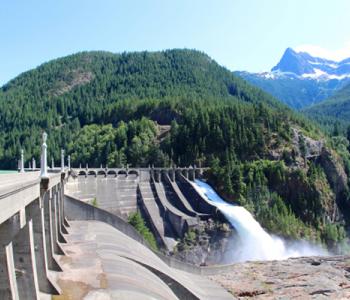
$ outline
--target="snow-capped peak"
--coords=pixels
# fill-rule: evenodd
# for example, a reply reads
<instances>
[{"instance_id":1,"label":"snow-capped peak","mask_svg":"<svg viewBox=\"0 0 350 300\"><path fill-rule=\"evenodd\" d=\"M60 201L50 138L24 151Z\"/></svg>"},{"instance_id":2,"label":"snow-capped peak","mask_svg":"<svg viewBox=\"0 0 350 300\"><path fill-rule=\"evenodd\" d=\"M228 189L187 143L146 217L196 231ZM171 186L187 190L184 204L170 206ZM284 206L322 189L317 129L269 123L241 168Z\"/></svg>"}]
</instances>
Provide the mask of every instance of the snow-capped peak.
<instances>
[{"instance_id":1,"label":"snow-capped peak","mask_svg":"<svg viewBox=\"0 0 350 300\"><path fill-rule=\"evenodd\" d=\"M342 79L350 77L350 58L343 60L339 62L317 57L312 56L305 52L298 52L292 49L293 48L288 48L285 52L280 61L272 70L272 74L282 74L286 75L291 73L297 76L302 78L317 79L322 79L326 80L331 79Z\"/></svg>"}]
</instances>

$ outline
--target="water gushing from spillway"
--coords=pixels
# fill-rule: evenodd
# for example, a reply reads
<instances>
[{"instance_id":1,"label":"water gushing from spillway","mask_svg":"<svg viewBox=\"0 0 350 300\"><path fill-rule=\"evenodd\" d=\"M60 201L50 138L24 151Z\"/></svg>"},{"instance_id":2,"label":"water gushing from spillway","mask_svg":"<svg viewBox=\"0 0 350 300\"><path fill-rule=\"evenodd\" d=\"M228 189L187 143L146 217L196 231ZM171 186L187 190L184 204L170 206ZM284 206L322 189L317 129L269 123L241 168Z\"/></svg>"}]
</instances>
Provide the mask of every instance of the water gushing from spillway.
<instances>
[{"instance_id":1,"label":"water gushing from spillway","mask_svg":"<svg viewBox=\"0 0 350 300\"><path fill-rule=\"evenodd\" d=\"M308 243L304 241L298 241L287 244L284 240L278 237L268 234L254 218L244 207L227 203L213 190L211 186L204 182L199 180L195 180L194 187L203 197L218 208L236 230L240 238L234 241L235 245L229 255L227 262L237 261L260 260L279 260L291 257L307 256L326 255L326 251L317 246Z\"/></svg>"}]
</instances>

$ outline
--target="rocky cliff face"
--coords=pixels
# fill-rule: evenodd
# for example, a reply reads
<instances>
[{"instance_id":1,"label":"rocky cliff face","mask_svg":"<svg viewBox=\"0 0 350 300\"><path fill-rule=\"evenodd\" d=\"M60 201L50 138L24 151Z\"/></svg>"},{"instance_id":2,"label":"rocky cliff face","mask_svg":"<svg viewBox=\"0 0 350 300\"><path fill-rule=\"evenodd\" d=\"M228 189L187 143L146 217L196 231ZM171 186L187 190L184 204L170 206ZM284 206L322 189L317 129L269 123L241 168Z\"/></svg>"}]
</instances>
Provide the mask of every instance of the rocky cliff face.
<instances>
[{"instance_id":1,"label":"rocky cliff face","mask_svg":"<svg viewBox=\"0 0 350 300\"><path fill-rule=\"evenodd\" d=\"M185 262L197 265L209 265L222 264L225 260L226 255L232 245L232 236L234 232L233 228L227 223L223 223L219 221L214 221L210 219L208 221L202 222L199 227L194 230L187 232L184 238L179 242L174 250L173 256Z\"/></svg>"},{"instance_id":2,"label":"rocky cliff face","mask_svg":"<svg viewBox=\"0 0 350 300\"><path fill-rule=\"evenodd\" d=\"M349 192L348 181L349 180L344 168L344 164L341 157L336 152L327 145L325 139L315 139L307 136L300 129L291 127L291 138L289 142L279 143L277 138L273 138L269 147L269 158L273 160L283 160L287 168L287 175L285 181L271 187L286 199L290 199L290 204L292 208L301 209L296 203L302 199L308 202L312 201L316 204L312 208L315 214L313 218L315 219L319 217L324 221L331 222L331 223L345 220L343 217L345 214L346 220L350 220L350 213L348 213L350 206L347 202L347 196ZM307 222L310 218L310 214L306 212L301 218ZM309 168L318 168L317 173ZM304 205L310 209L311 206Z\"/></svg>"},{"instance_id":3,"label":"rocky cliff face","mask_svg":"<svg viewBox=\"0 0 350 300\"><path fill-rule=\"evenodd\" d=\"M336 202L336 207L339 208L335 214L334 219L339 219L343 214L348 223L350 219L350 210L349 212L350 205L348 199L349 192L349 188L348 183L349 179L345 171L340 157L336 152L326 148L323 148L321 155L318 157L318 161L322 166L322 167L325 172L328 181L331 187L335 194Z\"/></svg>"},{"instance_id":4,"label":"rocky cliff face","mask_svg":"<svg viewBox=\"0 0 350 300\"><path fill-rule=\"evenodd\" d=\"M348 191L348 184L347 186L348 179L343 166L340 158L335 151L333 151L324 147L318 158L319 163L321 164L327 176L327 178L331 186L337 197L341 197L343 193Z\"/></svg>"},{"instance_id":5,"label":"rocky cliff face","mask_svg":"<svg viewBox=\"0 0 350 300\"><path fill-rule=\"evenodd\" d=\"M292 133L290 142L288 143L281 144L277 136L272 139L269 148L269 158L275 160L285 160L287 164L296 167L305 167L305 160L310 160L320 156L325 145L325 141L323 139L317 140L310 137L304 135L302 131L298 128L292 127L291 129Z\"/></svg>"}]
</instances>

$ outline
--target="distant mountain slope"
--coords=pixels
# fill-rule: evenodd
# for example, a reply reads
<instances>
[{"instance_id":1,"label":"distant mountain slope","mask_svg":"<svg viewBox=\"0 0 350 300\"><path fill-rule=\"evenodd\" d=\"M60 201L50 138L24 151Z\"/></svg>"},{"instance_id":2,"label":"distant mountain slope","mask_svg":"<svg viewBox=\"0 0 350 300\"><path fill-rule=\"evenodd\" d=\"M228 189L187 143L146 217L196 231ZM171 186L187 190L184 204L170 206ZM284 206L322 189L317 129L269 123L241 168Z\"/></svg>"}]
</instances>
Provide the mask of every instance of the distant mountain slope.
<instances>
[{"instance_id":1,"label":"distant mountain slope","mask_svg":"<svg viewBox=\"0 0 350 300\"><path fill-rule=\"evenodd\" d=\"M297 52L289 47L285 52L280 61L270 72L259 73L237 72L234 73L274 96L292 108L299 109L315 104L333 95L338 90L344 87L350 80L350 58L339 62L332 61L312 56L307 53L301 52Z\"/></svg>"},{"instance_id":2,"label":"distant mountain slope","mask_svg":"<svg viewBox=\"0 0 350 300\"><path fill-rule=\"evenodd\" d=\"M104 52L85 52L72 55L49 62L35 69L22 74L2 87L5 96L20 92L31 91L36 97L32 100L36 102L71 92L75 87L79 87L90 94L97 83L102 83L100 89L93 91L102 98L108 96L108 101L117 100L134 97L143 98L174 96L189 94L200 96L229 97L239 97L243 100L250 101L247 92L273 105L279 105L272 98L264 94L258 89L254 88L241 79L231 75L229 71L219 65L207 55L198 51L190 50L171 50L162 52L144 52L115 54ZM31 97L30 92L27 96Z\"/></svg>"},{"instance_id":3,"label":"distant mountain slope","mask_svg":"<svg viewBox=\"0 0 350 300\"><path fill-rule=\"evenodd\" d=\"M303 111L307 116L317 121L326 126L333 128L337 122L343 129L350 124L350 84L338 91L335 95L324 101L308 108Z\"/></svg>"},{"instance_id":4,"label":"distant mountain slope","mask_svg":"<svg viewBox=\"0 0 350 300\"><path fill-rule=\"evenodd\" d=\"M239 76L258 87L269 93L290 107L296 109L300 109L319 102L333 95L336 90L343 86L343 82L336 79L323 81L307 78L300 78L291 74L282 74L284 73L277 74L266 72L267 73L254 74L246 72L235 72L235 74Z\"/></svg>"}]
</instances>

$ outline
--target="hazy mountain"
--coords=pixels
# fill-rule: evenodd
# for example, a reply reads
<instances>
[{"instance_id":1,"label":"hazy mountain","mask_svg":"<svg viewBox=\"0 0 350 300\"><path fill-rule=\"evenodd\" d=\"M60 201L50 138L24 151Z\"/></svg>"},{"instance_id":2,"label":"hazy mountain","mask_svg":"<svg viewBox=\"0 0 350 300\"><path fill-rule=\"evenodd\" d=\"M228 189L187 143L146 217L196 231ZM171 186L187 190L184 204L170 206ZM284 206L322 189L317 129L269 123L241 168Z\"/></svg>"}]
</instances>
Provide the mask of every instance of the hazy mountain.
<instances>
[{"instance_id":1,"label":"hazy mountain","mask_svg":"<svg viewBox=\"0 0 350 300\"><path fill-rule=\"evenodd\" d=\"M350 123L350 84L338 91L331 97L322 102L305 109L303 111L306 115L332 130L337 123L340 130L344 130Z\"/></svg>"},{"instance_id":2,"label":"hazy mountain","mask_svg":"<svg viewBox=\"0 0 350 300\"><path fill-rule=\"evenodd\" d=\"M235 72L238 75L276 97L289 106L296 109L300 109L317 103L333 95L338 90L344 87L350 80L350 58L337 62L313 56L304 52L297 52L290 48L288 48L283 55L279 63L268 72L259 73Z\"/></svg>"},{"instance_id":3,"label":"hazy mountain","mask_svg":"<svg viewBox=\"0 0 350 300\"><path fill-rule=\"evenodd\" d=\"M276 66L272 68L271 72L291 73L304 78L315 78L327 80L333 79L337 79L339 80L350 77L350 58L338 62L312 56L305 52L297 52L288 47L280 61Z\"/></svg>"}]
</instances>

